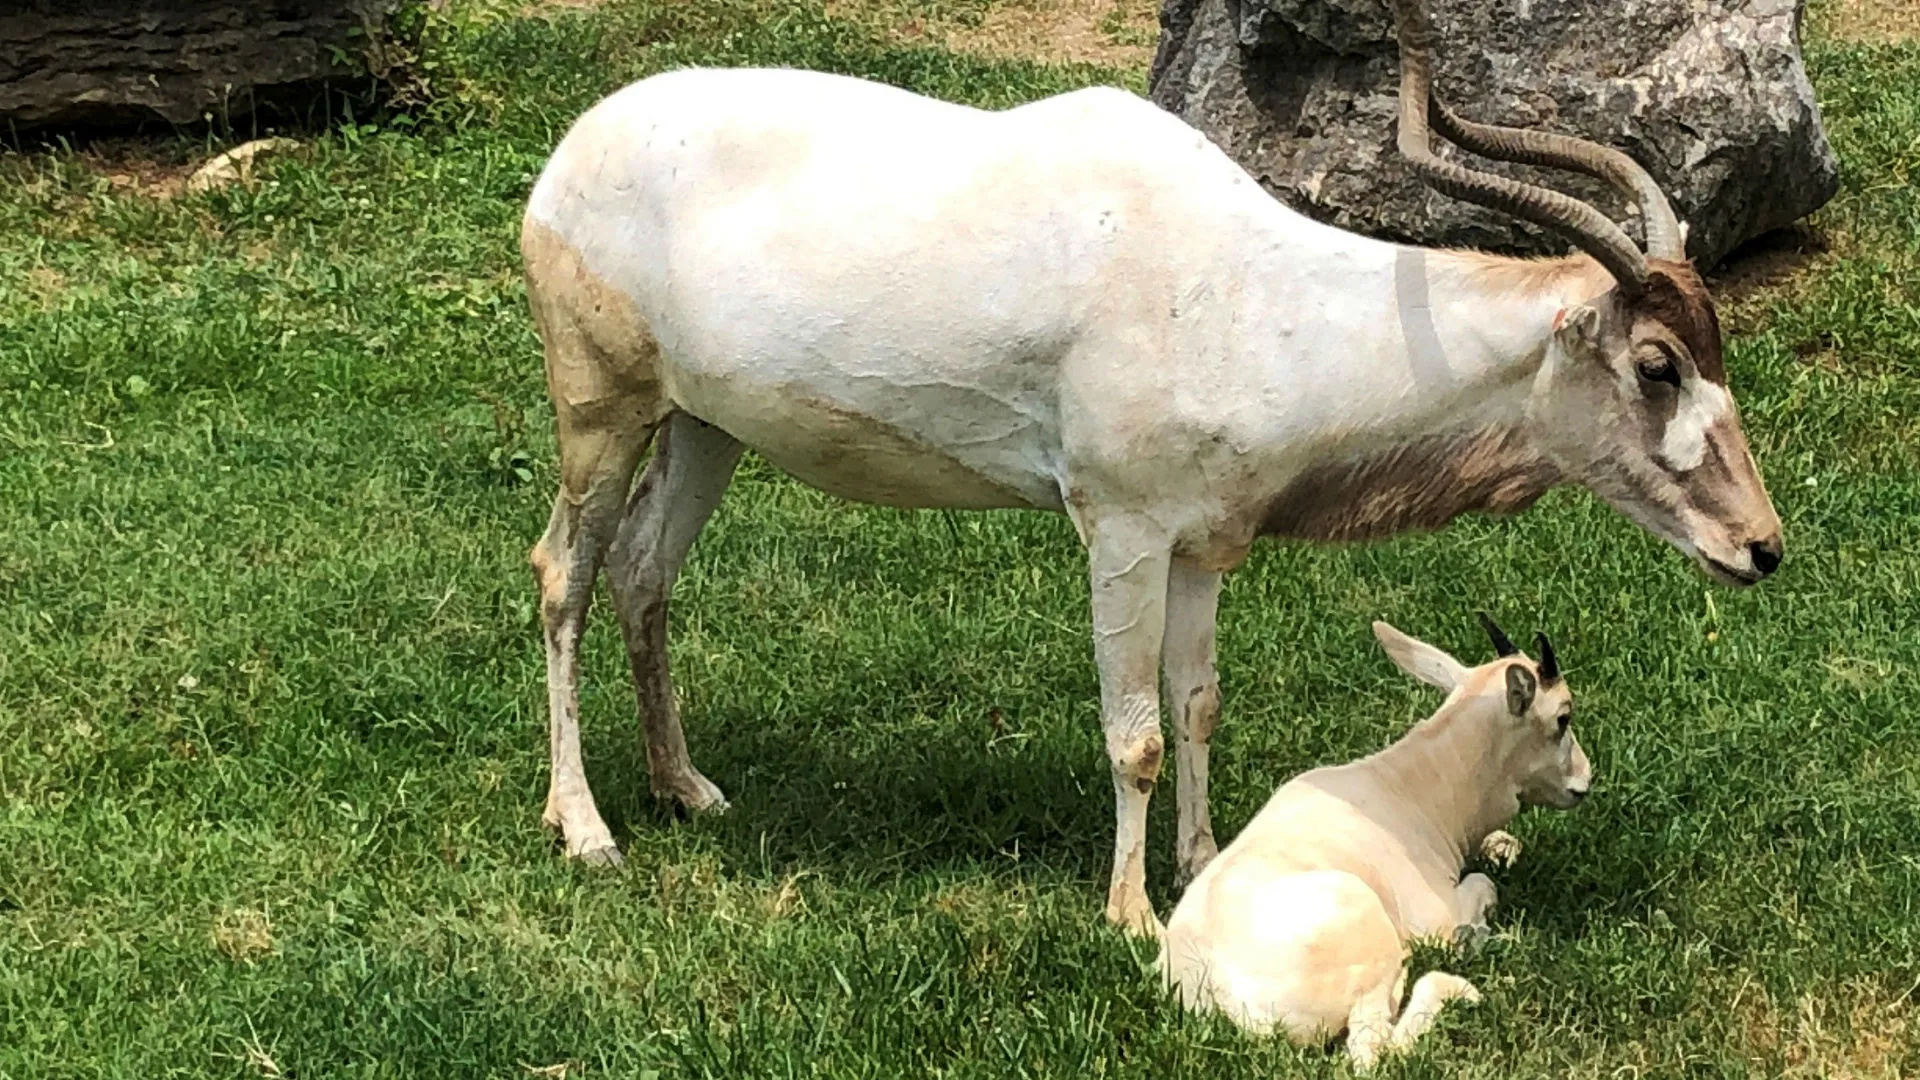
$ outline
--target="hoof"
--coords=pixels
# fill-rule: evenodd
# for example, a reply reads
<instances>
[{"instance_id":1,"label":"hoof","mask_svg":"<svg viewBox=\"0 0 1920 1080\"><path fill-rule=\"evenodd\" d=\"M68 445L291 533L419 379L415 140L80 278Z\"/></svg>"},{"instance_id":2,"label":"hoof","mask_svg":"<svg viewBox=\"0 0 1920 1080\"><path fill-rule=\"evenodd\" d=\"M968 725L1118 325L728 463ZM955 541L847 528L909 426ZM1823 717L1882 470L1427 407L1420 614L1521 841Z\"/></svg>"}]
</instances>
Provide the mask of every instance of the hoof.
<instances>
[{"instance_id":1,"label":"hoof","mask_svg":"<svg viewBox=\"0 0 1920 1080\"><path fill-rule=\"evenodd\" d=\"M1516 864L1522 851L1522 843L1513 835L1504 831L1496 831L1485 837L1480 848L1481 855L1489 864L1502 869L1509 868Z\"/></svg>"},{"instance_id":2,"label":"hoof","mask_svg":"<svg viewBox=\"0 0 1920 1080\"><path fill-rule=\"evenodd\" d=\"M1110 899L1106 909L1105 916L1108 923L1134 936L1148 938L1159 938L1163 933L1162 927L1150 904L1143 895L1134 900L1120 900Z\"/></svg>"},{"instance_id":3,"label":"hoof","mask_svg":"<svg viewBox=\"0 0 1920 1080\"><path fill-rule=\"evenodd\" d=\"M1481 948L1491 936L1491 929L1485 922L1462 925L1456 928L1453 938L1455 946L1465 952L1474 952Z\"/></svg>"},{"instance_id":4,"label":"hoof","mask_svg":"<svg viewBox=\"0 0 1920 1080\"><path fill-rule=\"evenodd\" d=\"M579 816L570 821L568 815L552 801L541 817L544 827L560 834L563 839L566 858L591 866L619 866L623 861L618 848L609 831L597 812L593 812L584 824L579 824Z\"/></svg>"},{"instance_id":5,"label":"hoof","mask_svg":"<svg viewBox=\"0 0 1920 1080\"><path fill-rule=\"evenodd\" d=\"M587 848L571 855L571 857L583 865L591 867L619 867L625 861L617 846L609 842L603 845Z\"/></svg>"},{"instance_id":6,"label":"hoof","mask_svg":"<svg viewBox=\"0 0 1920 1080\"><path fill-rule=\"evenodd\" d=\"M687 776L656 785L653 792L656 797L663 800L671 799L689 814L722 814L729 808L729 804L718 787L696 771Z\"/></svg>"}]
</instances>

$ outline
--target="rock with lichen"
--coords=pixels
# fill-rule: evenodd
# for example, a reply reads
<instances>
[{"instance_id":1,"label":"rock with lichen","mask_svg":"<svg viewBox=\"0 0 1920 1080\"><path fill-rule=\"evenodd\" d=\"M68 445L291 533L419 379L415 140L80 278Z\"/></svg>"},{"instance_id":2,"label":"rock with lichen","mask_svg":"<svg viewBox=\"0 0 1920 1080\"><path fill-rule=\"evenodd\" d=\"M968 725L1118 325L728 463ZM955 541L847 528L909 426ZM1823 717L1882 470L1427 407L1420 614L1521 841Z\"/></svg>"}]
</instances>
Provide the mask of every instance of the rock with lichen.
<instances>
[{"instance_id":1,"label":"rock with lichen","mask_svg":"<svg viewBox=\"0 0 1920 1080\"><path fill-rule=\"evenodd\" d=\"M1838 188L1838 171L1800 55L1799 26L1805 0L1620 0L1604 4L1566 0L1429 0L1439 36L1436 90L1471 120L1570 133L1624 149L1652 172L1689 228L1689 254L1709 265L1746 240L1790 223L1822 205ZM1391 14L1383 0L1164 0L1162 38L1151 77L1153 99L1203 130L1281 199L1314 217L1363 233L1429 244L1528 252L1564 251L1563 241L1529 224L1439 194L1424 186L1393 149L1398 71ZM1500 165L1491 170L1551 184L1596 203L1640 237L1638 220L1616 194L1586 177Z\"/></svg>"}]
</instances>

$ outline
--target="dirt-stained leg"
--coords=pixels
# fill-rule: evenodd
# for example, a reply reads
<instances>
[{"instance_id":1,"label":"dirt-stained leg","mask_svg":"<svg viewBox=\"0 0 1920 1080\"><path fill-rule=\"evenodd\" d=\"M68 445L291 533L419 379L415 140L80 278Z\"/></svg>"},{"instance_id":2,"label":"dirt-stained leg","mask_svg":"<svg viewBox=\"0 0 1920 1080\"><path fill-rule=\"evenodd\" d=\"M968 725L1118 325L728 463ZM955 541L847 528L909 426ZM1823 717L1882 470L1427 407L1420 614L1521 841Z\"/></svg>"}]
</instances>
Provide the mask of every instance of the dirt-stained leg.
<instances>
[{"instance_id":1,"label":"dirt-stained leg","mask_svg":"<svg viewBox=\"0 0 1920 1080\"><path fill-rule=\"evenodd\" d=\"M531 305L544 347L548 388L554 408L561 480L546 532L529 554L540 592L548 679L551 765L549 793L542 820L563 832L567 855L595 863L618 863L620 854L589 790L581 753L578 699L579 648L597 575L625 507L636 468L665 412L655 365L657 349L641 327L610 324L604 304L581 292L581 275L568 269L568 250L553 245L544 231L531 225L522 232Z\"/></svg>"},{"instance_id":2,"label":"dirt-stained leg","mask_svg":"<svg viewBox=\"0 0 1920 1080\"><path fill-rule=\"evenodd\" d=\"M694 767L689 757L670 678L667 639L669 598L675 579L701 529L720 502L743 450L740 443L724 432L684 413L673 413L665 423L653 455L629 503L610 552L608 570L613 602L621 623L646 739L652 792L658 797L672 797L691 811L724 809L723 793Z\"/></svg>"},{"instance_id":3,"label":"dirt-stained leg","mask_svg":"<svg viewBox=\"0 0 1920 1080\"><path fill-rule=\"evenodd\" d=\"M1164 743L1160 728L1157 669L1164 634L1170 545L1164 536L1148 522L1121 517L1087 523L1087 538L1091 573L1092 619L1104 731L1116 796L1116 830L1114 860L1106 916L1112 923L1137 932L1152 933L1157 923L1145 890L1145 836L1148 804L1163 761Z\"/></svg>"},{"instance_id":4,"label":"dirt-stained leg","mask_svg":"<svg viewBox=\"0 0 1920 1080\"><path fill-rule=\"evenodd\" d=\"M561 482L546 532L529 556L539 583L548 674L551 767L549 792L543 822L562 831L567 855L592 863L619 863L619 852L596 806L586 778L580 744L578 698L578 651L598 569L617 525L631 480L652 429L578 423L580 416L560 420Z\"/></svg>"},{"instance_id":5,"label":"dirt-stained leg","mask_svg":"<svg viewBox=\"0 0 1920 1080\"><path fill-rule=\"evenodd\" d=\"M1221 701L1215 665L1216 615L1221 576L1177 556L1170 565L1163 654L1164 686L1175 737L1178 811L1176 884L1185 886L1218 854L1211 826L1208 799L1209 741L1217 722Z\"/></svg>"}]
</instances>

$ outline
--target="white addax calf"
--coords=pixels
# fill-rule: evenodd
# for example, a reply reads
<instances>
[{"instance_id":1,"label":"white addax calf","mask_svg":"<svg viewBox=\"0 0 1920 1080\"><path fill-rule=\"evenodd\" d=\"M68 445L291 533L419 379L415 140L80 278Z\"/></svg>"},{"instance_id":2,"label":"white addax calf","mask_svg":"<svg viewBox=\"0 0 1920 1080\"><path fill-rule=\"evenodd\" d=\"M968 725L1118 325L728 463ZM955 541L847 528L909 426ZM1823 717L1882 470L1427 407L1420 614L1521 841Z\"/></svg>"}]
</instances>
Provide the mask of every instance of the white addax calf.
<instances>
[{"instance_id":1,"label":"white addax calf","mask_svg":"<svg viewBox=\"0 0 1920 1080\"><path fill-rule=\"evenodd\" d=\"M1129 93L1097 88L992 113L848 78L791 70L683 70L630 85L585 113L559 145L531 193L521 241L557 422L561 477L548 528L532 552L545 628L553 767L545 815L574 857L611 862L618 852L587 785L578 731L577 653L597 572L606 567L643 717L653 790L695 809L720 805L721 793L690 762L668 673L667 610L674 577L747 446L806 483L853 500L900 507L1027 508L1068 513L1089 553L1094 649L1118 817L1107 916L1127 926L1151 926L1143 850L1148 799L1162 770L1161 691L1174 719L1181 873L1194 874L1216 853L1207 812L1208 741L1220 709L1213 642L1219 581L1260 535L1347 542L1442 525L1463 512L1519 510L1557 483L1581 484L1730 584L1758 582L1781 558L1780 530L1727 390L1714 304L1680 248L1682 232L1656 186L1624 156L1579 140L1470 125L1428 98L1421 12L1403 0L1402 148L1436 187L1567 232L1588 254L1543 262L1398 246L1323 226L1285 207L1190 126ZM1588 205L1433 157L1428 106L1439 133L1481 153L1596 172L1632 192L1647 221L1648 253Z\"/></svg>"},{"instance_id":2,"label":"white addax calf","mask_svg":"<svg viewBox=\"0 0 1920 1080\"><path fill-rule=\"evenodd\" d=\"M1501 830L1524 803L1570 809L1587 797L1590 763L1570 730L1572 699L1543 635L1538 665L1524 656L1487 620L1500 659L1470 670L1446 653L1377 621L1373 630L1393 661L1412 676L1449 693L1440 709L1387 749L1351 764L1308 771L1283 785L1247 827L1190 885L1165 929L1160 962L1162 975L1190 1008L1219 1010L1250 1031L1283 1034L1298 1042L1324 1041L1344 1031L1356 1068L1369 1068L1382 1053L1406 1048L1430 1027L1448 1000L1479 1000L1471 983L1441 971L1423 975L1402 1007L1409 941L1468 938L1483 932L1496 887L1484 874L1460 875L1471 852L1511 862L1519 843Z\"/></svg>"}]
</instances>

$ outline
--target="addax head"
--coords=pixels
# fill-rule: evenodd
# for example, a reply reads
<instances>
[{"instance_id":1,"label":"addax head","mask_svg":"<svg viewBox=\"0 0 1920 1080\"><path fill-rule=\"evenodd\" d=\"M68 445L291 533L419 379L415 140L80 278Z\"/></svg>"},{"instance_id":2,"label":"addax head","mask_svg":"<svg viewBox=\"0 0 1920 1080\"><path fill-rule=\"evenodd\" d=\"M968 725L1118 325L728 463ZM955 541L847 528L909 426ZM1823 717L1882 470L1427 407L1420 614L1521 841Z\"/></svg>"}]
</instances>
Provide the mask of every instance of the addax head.
<instances>
[{"instance_id":1,"label":"addax head","mask_svg":"<svg viewBox=\"0 0 1920 1080\"><path fill-rule=\"evenodd\" d=\"M1744 437L1736 405L1726 386L1720 330L1711 299L1696 272L1684 262L1648 258L1641 283L1622 283L1601 297L1561 312L1528 408L1538 444L1570 478L1580 482L1637 523L1694 558L1710 576L1725 584L1752 585L1776 570L1783 555L1781 526Z\"/></svg>"},{"instance_id":2,"label":"addax head","mask_svg":"<svg viewBox=\"0 0 1920 1080\"><path fill-rule=\"evenodd\" d=\"M1421 0L1393 0L1401 51L1400 151L1422 178L1442 192L1551 228L1583 248L1613 275L1615 287L1599 297L1560 312L1528 410L1537 445L1568 478L1581 483L1648 530L1685 551L1722 584L1750 585L1774 571L1784 556L1780 525L1751 455L1725 380L1720 329L1711 298L1685 255L1685 230L1653 178L1627 155L1593 142L1545 132L1477 124L1461 118L1431 92L1431 50L1435 36ZM1608 181L1640 208L1647 240L1645 252L1600 210L1562 193L1463 167L1433 154L1434 132L1470 152L1501 160L1580 171Z\"/></svg>"},{"instance_id":3,"label":"addax head","mask_svg":"<svg viewBox=\"0 0 1920 1080\"><path fill-rule=\"evenodd\" d=\"M1480 698L1486 714L1501 717L1499 756L1519 802L1568 809L1580 804L1591 791L1591 764L1571 730L1573 702L1550 643L1544 634L1536 635L1537 661L1522 654L1484 612L1479 617L1494 643L1496 659L1480 667L1468 668L1442 649L1408 636L1382 621L1373 623L1373 631L1392 661L1413 677L1448 692L1450 701L1463 697Z\"/></svg>"}]
</instances>

